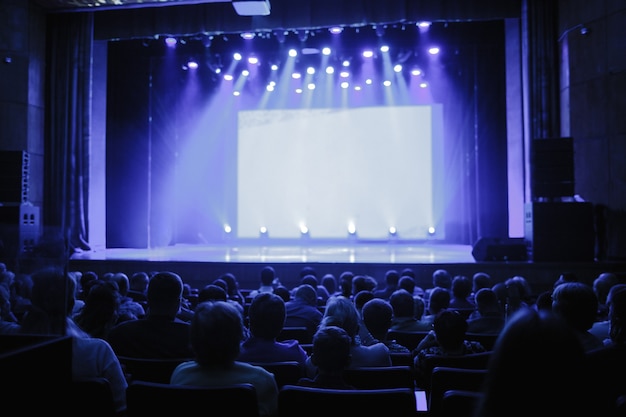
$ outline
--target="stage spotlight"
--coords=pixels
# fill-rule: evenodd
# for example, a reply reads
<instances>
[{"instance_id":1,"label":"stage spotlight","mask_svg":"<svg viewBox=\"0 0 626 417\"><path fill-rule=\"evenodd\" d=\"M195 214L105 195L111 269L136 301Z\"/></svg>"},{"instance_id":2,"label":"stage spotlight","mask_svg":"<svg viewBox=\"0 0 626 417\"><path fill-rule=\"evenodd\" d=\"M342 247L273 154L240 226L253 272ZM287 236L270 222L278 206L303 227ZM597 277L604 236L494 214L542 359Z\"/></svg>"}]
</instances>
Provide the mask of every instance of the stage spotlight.
<instances>
[{"instance_id":1,"label":"stage spotlight","mask_svg":"<svg viewBox=\"0 0 626 417\"><path fill-rule=\"evenodd\" d=\"M224 231L226 234L230 234L232 231L232 229L230 225L226 224L224 226Z\"/></svg>"},{"instance_id":2,"label":"stage spotlight","mask_svg":"<svg viewBox=\"0 0 626 417\"><path fill-rule=\"evenodd\" d=\"M436 232L435 227L431 226L428 229L428 234L431 236L435 235Z\"/></svg>"},{"instance_id":3,"label":"stage spotlight","mask_svg":"<svg viewBox=\"0 0 626 417\"><path fill-rule=\"evenodd\" d=\"M344 28L340 27L336 26L337 27L331 27L329 28L329 32L332 34L338 34L342 33L343 29Z\"/></svg>"},{"instance_id":4,"label":"stage spotlight","mask_svg":"<svg viewBox=\"0 0 626 417\"><path fill-rule=\"evenodd\" d=\"M432 47L428 49L428 53L431 55L435 55L439 54L440 50L440 48L438 47Z\"/></svg>"},{"instance_id":5,"label":"stage spotlight","mask_svg":"<svg viewBox=\"0 0 626 417\"><path fill-rule=\"evenodd\" d=\"M261 238L267 238L269 234L268 233L268 229L264 226L262 226L259 231L259 234Z\"/></svg>"},{"instance_id":6,"label":"stage spotlight","mask_svg":"<svg viewBox=\"0 0 626 417\"><path fill-rule=\"evenodd\" d=\"M396 227L392 226L389 229L389 235L391 236L395 236L397 235L397 231Z\"/></svg>"},{"instance_id":7,"label":"stage spotlight","mask_svg":"<svg viewBox=\"0 0 626 417\"><path fill-rule=\"evenodd\" d=\"M348 228L348 234L352 236L356 234L356 227L354 223L349 223Z\"/></svg>"},{"instance_id":8,"label":"stage spotlight","mask_svg":"<svg viewBox=\"0 0 626 417\"><path fill-rule=\"evenodd\" d=\"M242 55L239 53L237 52L233 54L233 59L235 59L237 61L243 60L241 59L243 58Z\"/></svg>"},{"instance_id":9,"label":"stage spotlight","mask_svg":"<svg viewBox=\"0 0 626 417\"><path fill-rule=\"evenodd\" d=\"M166 37L165 40L165 44L169 47L174 47L177 43L177 39L173 37Z\"/></svg>"},{"instance_id":10,"label":"stage spotlight","mask_svg":"<svg viewBox=\"0 0 626 417\"><path fill-rule=\"evenodd\" d=\"M250 40L254 38L255 36L255 34L250 32L244 32L243 34L242 32L240 36L244 39L249 40Z\"/></svg>"}]
</instances>

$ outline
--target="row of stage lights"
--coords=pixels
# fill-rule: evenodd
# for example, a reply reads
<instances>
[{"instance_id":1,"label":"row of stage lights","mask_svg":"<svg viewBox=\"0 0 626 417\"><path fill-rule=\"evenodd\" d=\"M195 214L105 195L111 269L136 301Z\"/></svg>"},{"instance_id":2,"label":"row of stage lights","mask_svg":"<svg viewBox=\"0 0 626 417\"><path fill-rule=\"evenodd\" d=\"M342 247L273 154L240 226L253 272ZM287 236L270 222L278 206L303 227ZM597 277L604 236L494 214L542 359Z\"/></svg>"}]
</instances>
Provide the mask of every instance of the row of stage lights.
<instances>
[{"instance_id":1,"label":"row of stage lights","mask_svg":"<svg viewBox=\"0 0 626 417\"><path fill-rule=\"evenodd\" d=\"M318 56L322 57L320 68L310 65L305 68L299 68L294 63L291 78L296 80L314 77L316 73L321 72L331 75L337 73L341 80L341 88L347 88L351 85L348 79L351 75L351 59L343 58L338 58L338 62L332 63L331 56L335 52L329 45L319 48L304 47L300 49L293 47L287 51L287 56L279 62L286 62L290 59L296 62L302 58L303 60ZM208 65L212 72L220 76L226 81L233 81L238 77L247 78L263 64L261 55L251 52L245 56L242 52L232 52L232 63L227 67L221 63L214 65ZM389 54L391 47L384 44L376 49L366 48L360 54L363 61L375 59L379 56L378 51L387 63L393 61ZM424 71L417 65L404 62L398 62L390 66L393 72L399 74L408 71L412 77L424 78ZM183 69L193 71L200 67L198 60L191 58L181 65ZM176 47L178 40L174 37L166 37L165 44L172 48ZM439 55L440 50L438 46L432 46L427 49L427 54L431 56ZM280 67L276 62L269 64L270 72L275 73L279 72ZM253 39L257 35L250 33L243 33L239 35L245 39ZM328 29L330 33L338 34L342 32L343 28L337 27ZM267 91L273 91L276 82L271 81L266 86ZM307 82L305 88L314 89L316 85L312 82ZM393 82L389 79L384 79L383 85L388 86ZM362 81L366 84L370 84L374 81L370 78ZM363 85L353 85L356 90L363 89ZM429 84L424 81L419 84L424 88ZM421 23L420 27L428 27L428 24ZM407 57L402 57L400 61L406 61ZM302 92L301 88L295 92Z\"/></svg>"},{"instance_id":2,"label":"row of stage lights","mask_svg":"<svg viewBox=\"0 0 626 417\"><path fill-rule=\"evenodd\" d=\"M349 223L347 230L347 235L350 237L357 237L357 231L356 227L353 223ZM300 232L300 236L304 238L310 237L310 232L307 226L302 223L299 227ZM259 228L259 237L264 238L269 238L269 231L267 227L263 226ZM388 237L398 237L398 231L395 226L391 226L388 230ZM229 224L224 226L224 231L226 235L230 235L232 233L232 229ZM428 228L428 235L431 236L435 235L436 229L432 226Z\"/></svg>"}]
</instances>

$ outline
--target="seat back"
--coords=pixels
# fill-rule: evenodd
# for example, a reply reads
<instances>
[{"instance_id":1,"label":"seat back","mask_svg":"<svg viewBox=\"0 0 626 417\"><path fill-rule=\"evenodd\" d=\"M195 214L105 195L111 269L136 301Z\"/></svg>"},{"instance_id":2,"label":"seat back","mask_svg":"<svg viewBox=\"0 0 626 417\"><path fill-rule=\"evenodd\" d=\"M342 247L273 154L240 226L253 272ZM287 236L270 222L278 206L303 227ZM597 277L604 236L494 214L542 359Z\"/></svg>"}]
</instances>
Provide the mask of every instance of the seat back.
<instances>
[{"instance_id":1,"label":"seat back","mask_svg":"<svg viewBox=\"0 0 626 417\"><path fill-rule=\"evenodd\" d=\"M401 352L390 352L391 362L393 366L409 366L412 370L414 366L413 356L412 353L408 352L409 353Z\"/></svg>"},{"instance_id":2,"label":"seat back","mask_svg":"<svg viewBox=\"0 0 626 417\"><path fill-rule=\"evenodd\" d=\"M111 417L116 416L116 412L115 407L112 390L108 379L101 377L86 377L73 380L70 385L71 400L67 402L69 409L66 415L71 416L76 416L87 415L97 417Z\"/></svg>"},{"instance_id":3,"label":"seat back","mask_svg":"<svg viewBox=\"0 0 626 417\"><path fill-rule=\"evenodd\" d=\"M284 361L282 362L251 362L251 364L262 367L274 375L278 388L288 384L296 385L299 379L305 376L304 369L297 361Z\"/></svg>"},{"instance_id":4,"label":"seat back","mask_svg":"<svg viewBox=\"0 0 626 417\"><path fill-rule=\"evenodd\" d=\"M417 386L424 389L429 390L432 372L435 367L464 368L465 369L487 369L488 364L492 351L455 356L439 355L427 355L421 358L421 363L415 373Z\"/></svg>"},{"instance_id":5,"label":"seat back","mask_svg":"<svg viewBox=\"0 0 626 417\"><path fill-rule=\"evenodd\" d=\"M412 352L416 348L419 343L428 333L428 331L418 332L405 332L393 330L389 330L387 334L387 340L395 340L399 344L408 348Z\"/></svg>"},{"instance_id":6,"label":"seat back","mask_svg":"<svg viewBox=\"0 0 626 417\"><path fill-rule=\"evenodd\" d=\"M357 389L368 389L415 388L413 369L409 366L386 366L384 367L364 367L348 369L344 369L344 380L349 384L353 386Z\"/></svg>"},{"instance_id":7,"label":"seat back","mask_svg":"<svg viewBox=\"0 0 626 417\"><path fill-rule=\"evenodd\" d=\"M279 390L278 403L278 417L292 417L298 415L311 415L329 417L344 417L350 415L416 417L416 403L414 390L407 388L401 388L370 390L346 390L317 388L289 385L285 385Z\"/></svg>"},{"instance_id":8,"label":"seat back","mask_svg":"<svg viewBox=\"0 0 626 417\"><path fill-rule=\"evenodd\" d=\"M136 358L124 356L117 356L129 381L133 381L137 380L162 383L169 383L172 372L180 363L191 360L191 358L161 359Z\"/></svg>"},{"instance_id":9,"label":"seat back","mask_svg":"<svg viewBox=\"0 0 626 417\"><path fill-rule=\"evenodd\" d=\"M452 390L459 390L476 392L480 392L487 373L487 369L469 369L445 367L435 367L431 374L431 380L428 395L428 403L429 415L436 416L442 415L442 402L445 392Z\"/></svg>"},{"instance_id":10,"label":"seat back","mask_svg":"<svg viewBox=\"0 0 626 417\"><path fill-rule=\"evenodd\" d=\"M476 408L482 397L482 393L480 392L461 390L448 390L443 394L441 405L441 416L468 417L473 417L475 413Z\"/></svg>"},{"instance_id":11,"label":"seat back","mask_svg":"<svg viewBox=\"0 0 626 417\"><path fill-rule=\"evenodd\" d=\"M306 327L294 326L284 326L277 338L278 341L291 340L297 340L301 344L305 344L312 343L312 336L309 331Z\"/></svg>"},{"instance_id":12,"label":"seat back","mask_svg":"<svg viewBox=\"0 0 626 417\"><path fill-rule=\"evenodd\" d=\"M200 410L206 410L211 416L224 416L235 415L245 417L259 417L256 389L250 383L228 385L217 387L206 387L166 384L143 381L132 381L127 388L127 417L154 415L195 415Z\"/></svg>"},{"instance_id":13,"label":"seat back","mask_svg":"<svg viewBox=\"0 0 626 417\"><path fill-rule=\"evenodd\" d=\"M484 346L486 350L492 350L496 340L499 334L473 333L469 332L465 334L465 339L471 341L475 341L479 342L483 346Z\"/></svg>"}]
</instances>

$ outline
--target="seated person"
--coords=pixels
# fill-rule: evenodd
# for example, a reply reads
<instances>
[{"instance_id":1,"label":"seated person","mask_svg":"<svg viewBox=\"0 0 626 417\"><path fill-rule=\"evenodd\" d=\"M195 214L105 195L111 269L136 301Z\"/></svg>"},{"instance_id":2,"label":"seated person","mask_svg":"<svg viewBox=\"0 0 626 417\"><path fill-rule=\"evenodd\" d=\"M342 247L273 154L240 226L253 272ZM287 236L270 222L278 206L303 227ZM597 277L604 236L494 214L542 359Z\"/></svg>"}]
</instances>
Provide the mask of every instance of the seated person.
<instances>
[{"instance_id":1,"label":"seated person","mask_svg":"<svg viewBox=\"0 0 626 417\"><path fill-rule=\"evenodd\" d=\"M499 302L495 293L491 288L481 288L475 295L476 310L477 315L467 320L468 324L467 333L498 334L505 324L504 316L501 311Z\"/></svg>"},{"instance_id":2,"label":"seated person","mask_svg":"<svg viewBox=\"0 0 626 417\"><path fill-rule=\"evenodd\" d=\"M212 387L244 383L250 383L255 387L258 400L258 408L260 417L274 416L277 412L278 388L273 374L261 367L237 361L240 351L240 345L244 337L245 331L242 317L237 308L230 303L221 301L199 303L192 319L189 340L192 348L195 353L195 360L183 362L176 367L171 376L170 383L174 384Z\"/></svg>"},{"instance_id":3,"label":"seated person","mask_svg":"<svg viewBox=\"0 0 626 417\"><path fill-rule=\"evenodd\" d=\"M393 310L389 302L381 298L375 298L365 303L363 307L362 315L364 324L377 342L381 342L388 347L390 353L410 353L409 349L399 344L394 340L387 339L387 334L392 322Z\"/></svg>"},{"instance_id":4,"label":"seated person","mask_svg":"<svg viewBox=\"0 0 626 417\"><path fill-rule=\"evenodd\" d=\"M392 294L389 301L393 309L392 323L389 330L392 330L402 332L423 332L432 330L432 322L425 322L418 319L415 315L415 308L414 297L410 295L405 289L399 289Z\"/></svg>"},{"instance_id":5,"label":"seated person","mask_svg":"<svg viewBox=\"0 0 626 417\"><path fill-rule=\"evenodd\" d=\"M250 336L242 343L238 360L245 362L271 362L294 361L299 363L303 370L307 357L306 351L302 348L297 340L276 341L283 327L285 320L285 303L282 298L275 294L267 292L262 292L253 298L248 312Z\"/></svg>"},{"instance_id":6,"label":"seated person","mask_svg":"<svg viewBox=\"0 0 626 417\"><path fill-rule=\"evenodd\" d=\"M329 298L323 318L320 324L320 329L327 326L338 326L345 330L351 338L351 359L349 368L388 366L392 365L388 347L381 342L368 346L362 345L359 341L358 335L359 323L359 315L354 304L349 298L340 296ZM309 356L306 366L306 373L309 378L313 378L317 374L317 369L312 363Z\"/></svg>"},{"instance_id":7,"label":"seated person","mask_svg":"<svg viewBox=\"0 0 626 417\"><path fill-rule=\"evenodd\" d=\"M349 365L351 357L351 338L342 328L335 326L329 326L319 329L314 336L313 341L313 349L311 355L311 363L316 366L318 371L316 375L312 378L305 377L300 379L297 384L299 385L319 388L336 389L354 389L356 388L344 381L343 375L344 369Z\"/></svg>"},{"instance_id":8,"label":"seated person","mask_svg":"<svg viewBox=\"0 0 626 417\"><path fill-rule=\"evenodd\" d=\"M316 332L323 315L318 308L317 297L317 291L310 285L306 284L302 284L295 289L294 295L293 299L285 303L286 318L285 321L285 327L306 327L309 335L309 341L313 335Z\"/></svg>"},{"instance_id":9,"label":"seated person","mask_svg":"<svg viewBox=\"0 0 626 417\"><path fill-rule=\"evenodd\" d=\"M178 274L171 272L158 272L151 278L148 288L148 310L147 317L143 319L131 320L118 324L110 330L107 339L117 355L138 358L190 358L194 356L189 344L189 334L190 324L178 318L177 314L180 309L183 286L182 280Z\"/></svg>"},{"instance_id":10,"label":"seated person","mask_svg":"<svg viewBox=\"0 0 626 417\"><path fill-rule=\"evenodd\" d=\"M248 296L251 299L262 293L272 293L274 290L273 282L276 277L275 269L271 266L267 265L262 268L260 272L260 283L258 288L251 291Z\"/></svg>"},{"instance_id":11,"label":"seated person","mask_svg":"<svg viewBox=\"0 0 626 417\"><path fill-rule=\"evenodd\" d=\"M463 316L457 312L452 310L443 310L437 316L434 321L434 330L430 331L420 342L413 352L414 356L414 367L416 374L416 382L418 386L425 387L428 385L428 379L430 370L424 369L423 362L423 358L429 355L446 356L458 356L483 352L487 350L478 341L470 341L465 339L467 327L467 322Z\"/></svg>"}]
</instances>

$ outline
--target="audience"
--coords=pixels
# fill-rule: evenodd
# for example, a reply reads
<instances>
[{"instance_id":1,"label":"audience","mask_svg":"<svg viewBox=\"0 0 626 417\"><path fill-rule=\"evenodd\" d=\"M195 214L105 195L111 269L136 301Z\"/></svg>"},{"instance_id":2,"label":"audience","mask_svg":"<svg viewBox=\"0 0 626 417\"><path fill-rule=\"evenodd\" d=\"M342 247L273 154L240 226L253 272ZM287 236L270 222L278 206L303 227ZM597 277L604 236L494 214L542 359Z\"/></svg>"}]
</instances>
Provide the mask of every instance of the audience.
<instances>
[{"instance_id":1,"label":"audience","mask_svg":"<svg viewBox=\"0 0 626 417\"><path fill-rule=\"evenodd\" d=\"M239 287L239 283L236 277L233 273L227 272L219 276L226 284L226 289L227 295L229 300L236 303L241 307L240 312L243 312L243 307L245 303L245 298L241 292Z\"/></svg>"},{"instance_id":2,"label":"audience","mask_svg":"<svg viewBox=\"0 0 626 417\"><path fill-rule=\"evenodd\" d=\"M610 290L613 286L619 283L619 279L615 273L603 272L594 279L592 287L598 301L598 310L596 318L596 321L603 321L608 319L608 312L607 297Z\"/></svg>"},{"instance_id":3,"label":"audience","mask_svg":"<svg viewBox=\"0 0 626 417\"><path fill-rule=\"evenodd\" d=\"M120 303L118 309L118 323L128 320L134 320L145 317L145 311L142 305L128 296L129 287L130 285L128 275L122 272L116 272L110 279L117 284L118 290L120 297Z\"/></svg>"},{"instance_id":4,"label":"audience","mask_svg":"<svg viewBox=\"0 0 626 417\"><path fill-rule=\"evenodd\" d=\"M373 292L365 290L362 290L353 297L353 302L359 316L359 329L358 334L359 342L364 345L369 345L373 344L377 342L363 322L362 310L365 303L375 298Z\"/></svg>"},{"instance_id":5,"label":"audience","mask_svg":"<svg viewBox=\"0 0 626 417\"><path fill-rule=\"evenodd\" d=\"M413 282L415 286L413 291L409 291L412 295L416 295L423 299L424 295L424 289L421 287L416 285L416 281L417 277L415 271L410 267L404 267L400 272L399 289L401 286L400 281L405 277L410 278Z\"/></svg>"},{"instance_id":6,"label":"audience","mask_svg":"<svg viewBox=\"0 0 626 417\"><path fill-rule=\"evenodd\" d=\"M473 417L486 417L571 416L578 415L582 416L601 415L593 413L591 405L595 400L589 388L590 383L586 366L584 351L571 327L565 324L551 312L522 309L513 315L503 329L494 347L488 367L486 380L482 388L482 397Z\"/></svg>"},{"instance_id":7,"label":"audience","mask_svg":"<svg viewBox=\"0 0 626 417\"><path fill-rule=\"evenodd\" d=\"M273 374L261 367L237 360L240 353L240 346L245 334L242 316L234 305L226 302L219 301L199 303L192 319L189 340L194 353L194 360L184 362L177 366L171 375L170 384L201 386L219 386L243 383L249 383L253 385L257 393L259 416L264 417L277 415L278 388ZM236 403L231 406L236 410Z\"/></svg>"},{"instance_id":8,"label":"audience","mask_svg":"<svg viewBox=\"0 0 626 417\"><path fill-rule=\"evenodd\" d=\"M599 339L603 341L605 345L610 337L610 329L611 325L608 316L606 320L599 321L595 321L592 326L589 330L589 332ZM617 291L621 291L626 288L626 284L618 283L611 287L607 296L606 301L606 305L609 306L609 311L613 295Z\"/></svg>"},{"instance_id":9,"label":"audience","mask_svg":"<svg viewBox=\"0 0 626 417\"><path fill-rule=\"evenodd\" d=\"M416 375L416 383L422 387L427 387L429 382L428 379L431 371L425 368L423 359L427 356L431 355L442 356L458 356L483 352L487 350L478 342L465 339L468 324L465 318L457 312L452 310L443 310L437 314L433 324L433 330L428 333L418 344L413 352L414 358L414 367Z\"/></svg>"},{"instance_id":10,"label":"audience","mask_svg":"<svg viewBox=\"0 0 626 417\"><path fill-rule=\"evenodd\" d=\"M476 311L477 314L467 320L468 324L467 333L498 334L501 330L505 323L504 317L501 311L496 294L491 288L480 288L475 295Z\"/></svg>"},{"instance_id":11,"label":"audience","mask_svg":"<svg viewBox=\"0 0 626 417\"><path fill-rule=\"evenodd\" d=\"M596 316L598 303L592 287L582 282L572 281L560 284L555 287L552 293L552 308L555 313L564 319L575 331L585 351L587 351L604 346L601 340L589 332L593 324Z\"/></svg>"},{"instance_id":12,"label":"audience","mask_svg":"<svg viewBox=\"0 0 626 417\"><path fill-rule=\"evenodd\" d=\"M322 286L324 286L331 297L337 295L339 295L338 286L337 280L334 274L330 273L326 273L322 278L320 282Z\"/></svg>"},{"instance_id":13,"label":"audience","mask_svg":"<svg viewBox=\"0 0 626 417\"><path fill-rule=\"evenodd\" d=\"M352 289L352 282L355 276L355 274L351 271L344 271L340 274L338 283L339 285L339 291L341 295L347 298L352 298L353 294Z\"/></svg>"},{"instance_id":14,"label":"audience","mask_svg":"<svg viewBox=\"0 0 626 417\"><path fill-rule=\"evenodd\" d=\"M321 321L323 316L322 312L318 309L317 302L317 294L315 289L311 286L307 284L299 285L295 290L293 299L285 303L286 318L285 321L285 327L305 327L311 340Z\"/></svg>"},{"instance_id":15,"label":"audience","mask_svg":"<svg viewBox=\"0 0 626 417\"><path fill-rule=\"evenodd\" d=\"M389 349L384 344L379 342L369 346L361 345L357 337L359 328L359 315L352 301L345 297L331 297L326 307L323 319L319 325L320 329L327 326L337 326L343 328L351 338L351 358L350 368L363 367L391 366L391 358L389 354ZM317 370L308 357L307 362L307 368L306 372L308 377L313 378L317 372Z\"/></svg>"},{"instance_id":16,"label":"audience","mask_svg":"<svg viewBox=\"0 0 626 417\"><path fill-rule=\"evenodd\" d=\"M221 287L217 285L213 284L206 284L198 293L198 304L207 301L227 301L228 297L226 291Z\"/></svg>"},{"instance_id":17,"label":"audience","mask_svg":"<svg viewBox=\"0 0 626 417\"><path fill-rule=\"evenodd\" d=\"M119 413L123 413L126 409L126 394L127 382L120 363L115 353L109 344L103 339L90 337L78 327L70 317L75 300L76 288L76 282L60 269L54 268L45 268L32 273L33 284L31 301L32 305L22 320L20 332L27 334L62 335L72 336L72 375L73 379L92 377L99 377L106 378L109 382L112 390L115 410ZM82 399L69 399L68 400L80 401ZM36 396L29 400L37 400Z\"/></svg>"},{"instance_id":18,"label":"audience","mask_svg":"<svg viewBox=\"0 0 626 417\"><path fill-rule=\"evenodd\" d=\"M273 282L276 277L275 269L271 266L267 265L262 268L260 272L260 284L258 288L253 290L249 293L249 297L252 299L261 293L271 293L274 291Z\"/></svg>"},{"instance_id":19,"label":"audience","mask_svg":"<svg viewBox=\"0 0 626 417\"><path fill-rule=\"evenodd\" d=\"M398 289L398 284L400 277L400 275L396 269L390 269L386 271L384 279L385 279L384 286L380 288L375 289L373 293L376 298L380 298L388 300L390 296L394 291Z\"/></svg>"},{"instance_id":20,"label":"audience","mask_svg":"<svg viewBox=\"0 0 626 417\"><path fill-rule=\"evenodd\" d=\"M427 312L422 318L421 321L427 326L431 326L431 328L438 313L448 308L449 306L451 295L451 291L441 287L437 287L430 290Z\"/></svg>"},{"instance_id":21,"label":"audience","mask_svg":"<svg viewBox=\"0 0 626 417\"><path fill-rule=\"evenodd\" d=\"M472 281L467 276L461 275L457 275L452 279L451 290L451 296L449 306L450 309L457 310L464 313L467 319L476 306L472 297Z\"/></svg>"},{"instance_id":22,"label":"audience","mask_svg":"<svg viewBox=\"0 0 626 417\"><path fill-rule=\"evenodd\" d=\"M0 285L0 334L11 334L19 332L20 328L18 320L13 313L10 298L10 294L8 290L5 285Z\"/></svg>"},{"instance_id":23,"label":"audience","mask_svg":"<svg viewBox=\"0 0 626 417\"><path fill-rule=\"evenodd\" d=\"M150 278L147 272L141 271L132 273L129 279L129 289L127 295L135 301L142 304L143 307L147 301L147 290Z\"/></svg>"},{"instance_id":24,"label":"audience","mask_svg":"<svg viewBox=\"0 0 626 417\"><path fill-rule=\"evenodd\" d=\"M115 286L111 283L102 281L92 285L84 302L84 306L77 314L73 315L73 319L80 328L92 337L107 339L109 332L116 324L118 320L120 301L121 297Z\"/></svg>"},{"instance_id":25,"label":"audience","mask_svg":"<svg viewBox=\"0 0 626 417\"><path fill-rule=\"evenodd\" d=\"M117 355L138 358L190 358L194 356L189 343L190 324L176 317L180 308L183 286L182 280L178 274L168 271L156 273L150 280L147 294L148 302L148 313L145 319L132 320L121 323L112 328L107 339L113 348Z\"/></svg>"},{"instance_id":26,"label":"audience","mask_svg":"<svg viewBox=\"0 0 626 417\"><path fill-rule=\"evenodd\" d=\"M414 314L415 318L419 319L423 316L425 308L424 300L422 297L423 293L423 289L416 290L416 286L414 278L405 274L404 276L401 276L398 282L398 289L404 289L412 296L414 303ZM416 294L418 291L421 295Z\"/></svg>"},{"instance_id":27,"label":"audience","mask_svg":"<svg viewBox=\"0 0 626 417\"><path fill-rule=\"evenodd\" d=\"M305 377L301 378L297 384L304 386L331 389L357 389L345 381L343 376L344 370L350 365L351 357L351 339L345 330L337 326L327 326L319 329L313 337L313 346L310 358L311 364L316 367L317 372L313 378Z\"/></svg>"},{"instance_id":28,"label":"audience","mask_svg":"<svg viewBox=\"0 0 626 417\"><path fill-rule=\"evenodd\" d=\"M393 309L389 302L381 298L374 298L364 304L362 311L362 319L365 326L374 339L374 343L381 342L388 348L390 353L410 353L409 349L393 340L388 339L387 334L392 323Z\"/></svg>"},{"instance_id":29,"label":"audience","mask_svg":"<svg viewBox=\"0 0 626 417\"><path fill-rule=\"evenodd\" d=\"M432 288L425 288L424 298L429 301L430 297L430 294L434 288L442 288L446 290L451 291L452 277L450 273L445 269L441 268L433 271L432 276ZM428 308L428 304L426 307Z\"/></svg>"},{"instance_id":30,"label":"audience","mask_svg":"<svg viewBox=\"0 0 626 417\"><path fill-rule=\"evenodd\" d=\"M301 277L300 285L309 285L316 290L317 298L317 305L324 306L330 295L325 287L319 284L319 282L316 276L312 274L308 274Z\"/></svg>"},{"instance_id":31,"label":"audience","mask_svg":"<svg viewBox=\"0 0 626 417\"><path fill-rule=\"evenodd\" d=\"M245 362L270 362L293 361L298 362L304 371L307 354L297 340L291 340L277 341L285 322L285 302L277 295L267 292L262 292L253 299L249 308L248 315L250 336L242 344L238 360Z\"/></svg>"},{"instance_id":32,"label":"audience","mask_svg":"<svg viewBox=\"0 0 626 417\"><path fill-rule=\"evenodd\" d=\"M399 289L392 294L389 301L393 309L393 316L390 330L405 332L420 332L432 330L432 322L424 322L418 319L415 314L414 299L405 289Z\"/></svg>"}]
</instances>

